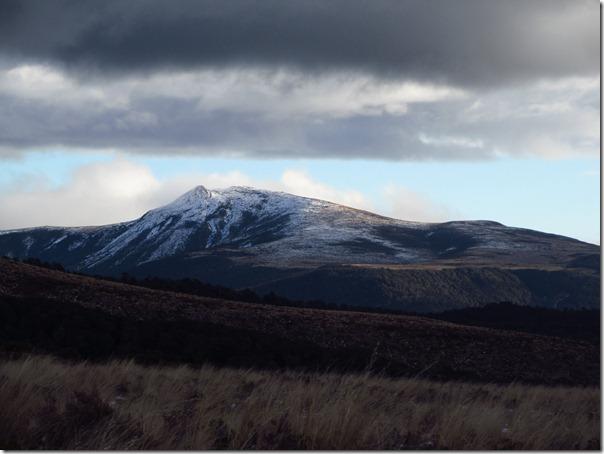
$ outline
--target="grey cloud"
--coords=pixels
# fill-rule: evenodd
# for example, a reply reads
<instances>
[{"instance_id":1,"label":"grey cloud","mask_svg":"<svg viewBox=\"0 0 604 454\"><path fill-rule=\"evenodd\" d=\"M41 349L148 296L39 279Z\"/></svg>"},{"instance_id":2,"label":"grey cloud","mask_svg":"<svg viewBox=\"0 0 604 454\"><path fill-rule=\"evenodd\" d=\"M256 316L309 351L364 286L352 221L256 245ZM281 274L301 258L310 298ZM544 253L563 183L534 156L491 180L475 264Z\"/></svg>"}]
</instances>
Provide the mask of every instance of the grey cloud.
<instances>
[{"instance_id":1,"label":"grey cloud","mask_svg":"<svg viewBox=\"0 0 604 454\"><path fill-rule=\"evenodd\" d=\"M539 78L597 74L599 69L599 3L594 0L297 0L164 1L144 0L73 1L64 0L5 0L0 3L0 52L6 57L59 64L82 73L106 75L151 70L230 66L287 66L311 72L353 70L395 78L402 77L436 81L461 86L496 86Z\"/></svg>"},{"instance_id":2,"label":"grey cloud","mask_svg":"<svg viewBox=\"0 0 604 454\"><path fill-rule=\"evenodd\" d=\"M15 150L57 147L84 150L110 148L133 152L166 154L171 153L206 155L234 155L253 158L323 158L407 160L479 160L496 158L499 154L532 156L586 154L596 156L599 150L598 129L599 108L584 102L586 92L596 97L598 88L581 88L563 87L554 91L529 87L523 90L496 92L480 97L411 104L406 114L354 115L342 117L326 115L273 115L271 110L243 111L218 109L204 110L199 108L198 100L164 96L131 98L127 107L103 106L88 102L79 102L74 105L25 100L4 95L0 98L0 154L7 157ZM560 98L560 90L565 93L566 98Z\"/></svg>"},{"instance_id":3,"label":"grey cloud","mask_svg":"<svg viewBox=\"0 0 604 454\"><path fill-rule=\"evenodd\" d=\"M597 154L599 149L599 88L598 84L599 38L598 2L579 0L392 0L137 1L4 0L0 2L0 158L14 157L24 150L53 147L84 149L114 148L131 152L245 156L255 158L280 157L323 157L404 160L488 159L501 155L546 155Z\"/></svg>"}]
</instances>

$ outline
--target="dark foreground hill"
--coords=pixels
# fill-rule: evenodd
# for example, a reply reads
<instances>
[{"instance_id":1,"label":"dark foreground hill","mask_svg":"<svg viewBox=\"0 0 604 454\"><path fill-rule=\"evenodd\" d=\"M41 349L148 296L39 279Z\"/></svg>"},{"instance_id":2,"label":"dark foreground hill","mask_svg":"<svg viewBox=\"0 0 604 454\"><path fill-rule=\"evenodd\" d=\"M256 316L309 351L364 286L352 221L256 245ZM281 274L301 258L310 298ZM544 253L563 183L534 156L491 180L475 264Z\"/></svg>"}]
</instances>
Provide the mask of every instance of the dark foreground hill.
<instances>
[{"instance_id":1,"label":"dark foreground hill","mask_svg":"<svg viewBox=\"0 0 604 454\"><path fill-rule=\"evenodd\" d=\"M508 301L520 305L574 309L599 307L599 247L570 238L527 229L510 227L491 221L460 221L440 223L420 223L393 219L327 202L288 194L237 187L215 191L198 186L168 205L150 211L134 221L95 227L44 227L0 232L0 254L16 258L34 257L46 261L59 262L68 269L89 274L118 276L124 272L140 277L189 278L240 289L249 287L260 293L274 292L292 299L318 299L330 303L418 312L431 312L482 306L493 302Z\"/></svg>"},{"instance_id":2,"label":"dark foreground hill","mask_svg":"<svg viewBox=\"0 0 604 454\"><path fill-rule=\"evenodd\" d=\"M132 357L151 362L186 362L192 364L210 363L244 367L358 370L376 370L395 375L494 382L520 382L554 384L595 384L599 382L599 348L595 345L575 340L460 325L418 317L255 305L154 290L55 271L3 259L0 263L0 340L4 352L40 351L78 358Z\"/></svg>"}]
</instances>

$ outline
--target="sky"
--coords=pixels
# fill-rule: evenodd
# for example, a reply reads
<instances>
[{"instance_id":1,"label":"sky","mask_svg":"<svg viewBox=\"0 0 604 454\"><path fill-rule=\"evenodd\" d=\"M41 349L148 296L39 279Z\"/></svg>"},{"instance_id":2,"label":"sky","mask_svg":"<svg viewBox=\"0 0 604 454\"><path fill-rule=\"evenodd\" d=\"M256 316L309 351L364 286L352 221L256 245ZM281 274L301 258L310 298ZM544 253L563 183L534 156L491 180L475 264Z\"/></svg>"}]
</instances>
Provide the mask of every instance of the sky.
<instances>
[{"instance_id":1,"label":"sky","mask_svg":"<svg viewBox=\"0 0 604 454\"><path fill-rule=\"evenodd\" d=\"M128 1L6 0L0 3L0 229L45 225L93 225L131 220L200 184L212 188L243 185L316 197L402 219L431 222L466 219L491 219L510 225L566 235L594 243L600 243L600 40L599 3L594 0L334 0Z\"/></svg>"}]
</instances>

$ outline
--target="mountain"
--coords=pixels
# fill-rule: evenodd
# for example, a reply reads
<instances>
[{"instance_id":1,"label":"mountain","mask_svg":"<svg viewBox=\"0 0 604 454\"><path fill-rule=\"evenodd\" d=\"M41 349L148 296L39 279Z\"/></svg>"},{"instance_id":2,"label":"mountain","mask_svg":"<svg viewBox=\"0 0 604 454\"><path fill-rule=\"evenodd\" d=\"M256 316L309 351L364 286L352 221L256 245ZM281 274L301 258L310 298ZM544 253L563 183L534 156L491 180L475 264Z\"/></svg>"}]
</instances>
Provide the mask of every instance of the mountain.
<instances>
[{"instance_id":1,"label":"mountain","mask_svg":"<svg viewBox=\"0 0 604 454\"><path fill-rule=\"evenodd\" d=\"M320 200L243 187L213 190L197 186L168 205L152 210L135 220L106 226L65 228L43 227L0 232L0 254L15 258L34 257L63 264L68 269L91 274L114 275L126 272L141 276L152 275L175 278L194 277L210 282L235 287L251 287L261 292L273 291L297 299L322 299L328 302L429 311L481 305L504 300L518 303L556 307L594 307L599 304L599 247L569 238L526 229L508 227L493 221L461 221L441 223L421 223L398 220Z\"/></svg>"}]
</instances>

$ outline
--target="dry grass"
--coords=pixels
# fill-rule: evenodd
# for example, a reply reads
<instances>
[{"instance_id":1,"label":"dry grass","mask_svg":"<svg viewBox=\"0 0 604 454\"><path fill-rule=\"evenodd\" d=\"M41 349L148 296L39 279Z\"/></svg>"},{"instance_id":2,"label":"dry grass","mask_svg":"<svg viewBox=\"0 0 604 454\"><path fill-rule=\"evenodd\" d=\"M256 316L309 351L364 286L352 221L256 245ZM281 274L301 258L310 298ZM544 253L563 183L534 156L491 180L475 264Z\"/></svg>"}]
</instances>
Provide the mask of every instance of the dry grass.
<instances>
[{"instance_id":1,"label":"dry grass","mask_svg":"<svg viewBox=\"0 0 604 454\"><path fill-rule=\"evenodd\" d=\"M441 383L415 379L391 379L360 374L320 374L223 369L206 366L200 369L144 367L130 361L117 361L99 365L87 363L68 364L46 356L32 356L27 358L2 362L0 369L0 448L11 449L61 448L78 449L286 449L290 448L325 449L598 449L600 445L600 391L595 388L571 388L513 385L503 386L451 382Z\"/></svg>"}]
</instances>

